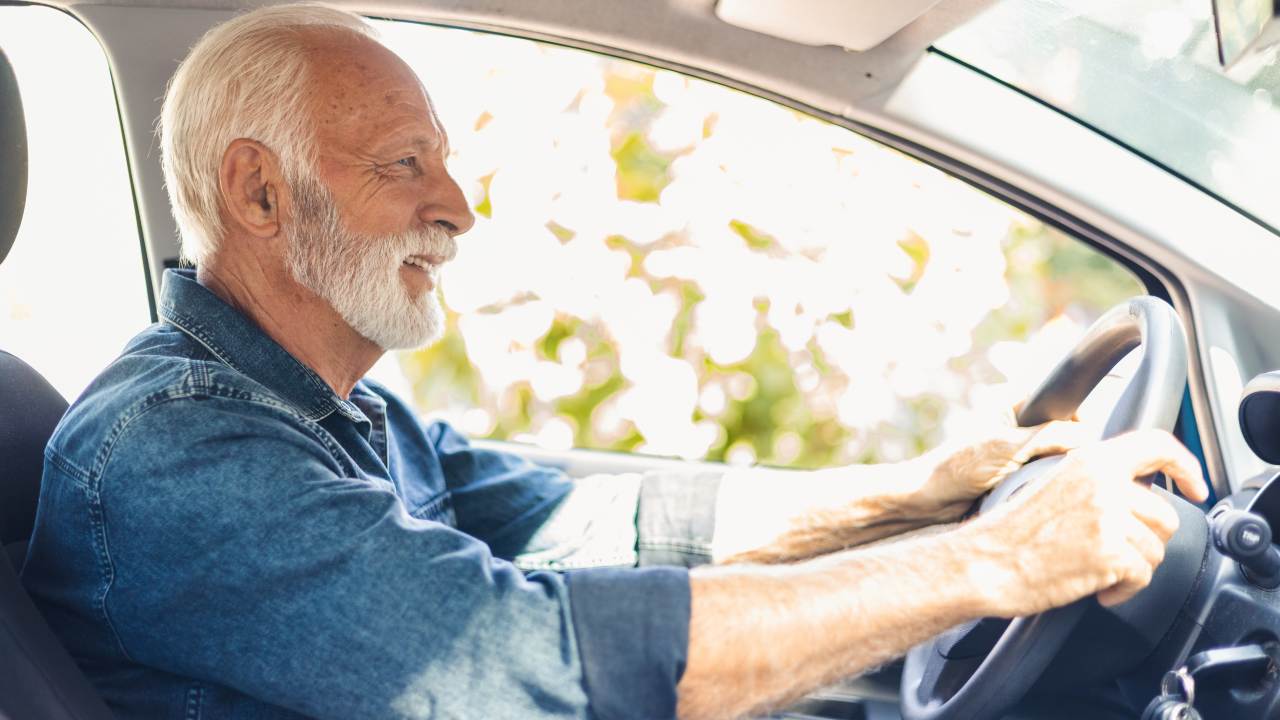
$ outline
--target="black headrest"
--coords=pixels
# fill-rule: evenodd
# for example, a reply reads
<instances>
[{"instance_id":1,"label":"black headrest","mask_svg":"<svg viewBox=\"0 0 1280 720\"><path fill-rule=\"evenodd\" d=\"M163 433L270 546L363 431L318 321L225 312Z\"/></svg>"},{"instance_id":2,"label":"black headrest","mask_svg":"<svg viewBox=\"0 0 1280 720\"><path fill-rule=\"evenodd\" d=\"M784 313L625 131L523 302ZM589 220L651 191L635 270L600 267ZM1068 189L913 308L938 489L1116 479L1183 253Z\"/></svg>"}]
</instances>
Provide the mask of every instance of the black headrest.
<instances>
[{"instance_id":1,"label":"black headrest","mask_svg":"<svg viewBox=\"0 0 1280 720\"><path fill-rule=\"evenodd\" d=\"M0 48L0 263L5 259L16 237L25 206L28 172L27 138L24 113L15 74L5 53Z\"/></svg>"},{"instance_id":2,"label":"black headrest","mask_svg":"<svg viewBox=\"0 0 1280 720\"><path fill-rule=\"evenodd\" d=\"M42 376L24 362L9 353L0 351L0 544L26 541L31 533L38 497L43 465L44 448L57 423L67 408L67 402Z\"/></svg>"},{"instance_id":3,"label":"black headrest","mask_svg":"<svg viewBox=\"0 0 1280 720\"><path fill-rule=\"evenodd\" d=\"M1239 420L1244 438L1252 450L1263 460L1271 464L1280 464L1280 371L1271 371L1259 375L1249 382L1243 392L1239 407Z\"/></svg>"}]
</instances>

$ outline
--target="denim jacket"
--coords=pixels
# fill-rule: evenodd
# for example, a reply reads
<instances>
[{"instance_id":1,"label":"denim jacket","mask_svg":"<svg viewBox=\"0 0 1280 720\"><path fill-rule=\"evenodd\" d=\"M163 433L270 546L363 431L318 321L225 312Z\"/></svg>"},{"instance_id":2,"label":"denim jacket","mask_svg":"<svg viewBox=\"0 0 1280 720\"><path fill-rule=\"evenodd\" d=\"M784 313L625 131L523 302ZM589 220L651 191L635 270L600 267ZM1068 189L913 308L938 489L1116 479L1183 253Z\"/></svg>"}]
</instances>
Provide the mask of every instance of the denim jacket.
<instances>
[{"instance_id":1,"label":"denim jacket","mask_svg":"<svg viewBox=\"0 0 1280 720\"><path fill-rule=\"evenodd\" d=\"M671 718L687 649L690 588L686 569L673 567L591 568L600 565L629 565L674 548L706 549L715 481L621 476L578 482L505 453L475 447L445 423L425 423L383 387L366 379L343 399L244 316L195 281L190 271L167 272L159 322L138 335L72 406L49 442L35 530L22 574L24 584L72 654L119 717L156 718L579 718Z\"/></svg>"}]
</instances>

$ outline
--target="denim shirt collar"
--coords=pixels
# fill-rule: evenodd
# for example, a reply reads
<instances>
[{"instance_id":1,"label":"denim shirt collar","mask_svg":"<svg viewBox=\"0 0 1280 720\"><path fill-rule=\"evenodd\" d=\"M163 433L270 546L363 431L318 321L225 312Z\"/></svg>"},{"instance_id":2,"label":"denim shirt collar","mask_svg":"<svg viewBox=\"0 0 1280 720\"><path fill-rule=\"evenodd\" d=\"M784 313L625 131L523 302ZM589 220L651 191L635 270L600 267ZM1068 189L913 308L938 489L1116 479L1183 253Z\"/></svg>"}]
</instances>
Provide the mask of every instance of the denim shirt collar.
<instances>
[{"instance_id":1,"label":"denim shirt collar","mask_svg":"<svg viewBox=\"0 0 1280 720\"><path fill-rule=\"evenodd\" d=\"M165 271L159 311L161 319L173 325L204 347L220 361L269 388L294 406L310 420L317 421L336 411L356 422L369 423L368 419L354 403L340 397L311 369L289 353L248 318L196 281L195 271L188 269L170 269ZM353 393L365 394L359 383Z\"/></svg>"}]
</instances>

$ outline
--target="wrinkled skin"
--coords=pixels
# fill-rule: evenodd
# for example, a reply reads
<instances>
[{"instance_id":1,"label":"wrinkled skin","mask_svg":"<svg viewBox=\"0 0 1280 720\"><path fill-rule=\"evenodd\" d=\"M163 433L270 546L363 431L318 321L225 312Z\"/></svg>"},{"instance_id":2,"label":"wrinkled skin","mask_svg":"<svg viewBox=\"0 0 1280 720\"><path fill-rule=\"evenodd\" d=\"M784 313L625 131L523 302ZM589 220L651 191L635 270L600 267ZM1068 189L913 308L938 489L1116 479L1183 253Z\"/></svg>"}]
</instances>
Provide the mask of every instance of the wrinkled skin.
<instances>
[{"instance_id":1,"label":"wrinkled skin","mask_svg":"<svg viewBox=\"0 0 1280 720\"><path fill-rule=\"evenodd\" d=\"M470 229L475 221L464 194L444 166L449 144L418 78L400 58L369 38L325 29L301 30L309 47L311 112L317 148L316 178L329 190L344 229L353 236L372 238L396 236L433 226L454 237ZM289 230L296 222L296 196L276 151L255 140L241 137L226 147L219 172L220 202L225 232L215 253L197 269L199 282L246 315L290 353L315 371L342 398L386 350L354 330L333 306L294 278L287 265ZM426 271L406 265L397 272L408 296L432 291L439 270ZM432 258L436 266L448 258Z\"/></svg>"},{"instance_id":2,"label":"wrinkled skin","mask_svg":"<svg viewBox=\"0 0 1280 720\"><path fill-rule=\"evenodd\" d=\"M1026 489L970 524L967 531L983 538L974 573L1001 566L990 578L994 614L1005 617L1027 616L1097 593L1099 602L1108 606L1122 603L1147 586L1180 522L1171 504L1136 479L1163 470L1190 501L1205 501L1208 493L1196 460L1187 449L1164 431L1138 431L1072 451L1053 469L1051 477Z\"/></svg>"},{"instance_id":3,"label":"wrinkled skin","mask_svg":"<svg viewBox=\"0 0 1280 720\"><path fill-rule=\"evenodd\" d=\"M1010 426L998 427L985 438L955 449L946 447L928 453L922 460L935 465L917 494L921 513L933 515L939 522L958 518L977 498L998 485L1012 473L1034 458L1063 453L1080 446L1089 439L1091 428L1077 422L1055 421L1028 428Z\"/></svg>"}]
</instances>

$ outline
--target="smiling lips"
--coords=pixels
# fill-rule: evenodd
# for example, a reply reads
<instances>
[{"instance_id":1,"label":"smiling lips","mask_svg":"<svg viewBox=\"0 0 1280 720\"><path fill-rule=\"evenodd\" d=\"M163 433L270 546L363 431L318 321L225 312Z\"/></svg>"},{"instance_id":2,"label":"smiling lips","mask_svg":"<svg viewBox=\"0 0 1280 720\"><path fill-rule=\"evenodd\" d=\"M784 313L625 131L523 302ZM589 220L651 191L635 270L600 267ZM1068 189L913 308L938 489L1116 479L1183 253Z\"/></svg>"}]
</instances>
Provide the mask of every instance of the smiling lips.
<instances>
[{"instance_id":1,"label":"smiling lips","mask_svg":"<svg viewBox=\"0 0 1280 720\"><path fill-rule=\"evenodd\" d=\"M424 274L424 278L430 289L434 289L440 266L448 259L444 257L431 255L413 255L406 258L402 261L402 265Z\"/></svg>"},{"instance_id":2,"label":"smiling lips","mask_svg":"<svg viewBox=\"0 0 1280 720\"><path fill-rule=\"evenodd\" d=\"M425 270L430 270L438 267L448 260L442 256L422 255L412 255L403 260L404 264L412 265Z\"/></svg>"}]
</instances>

